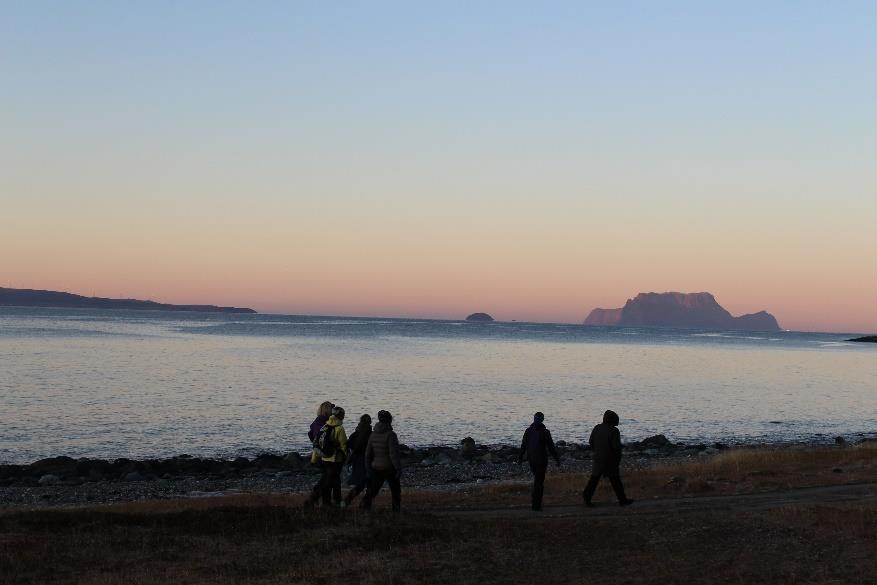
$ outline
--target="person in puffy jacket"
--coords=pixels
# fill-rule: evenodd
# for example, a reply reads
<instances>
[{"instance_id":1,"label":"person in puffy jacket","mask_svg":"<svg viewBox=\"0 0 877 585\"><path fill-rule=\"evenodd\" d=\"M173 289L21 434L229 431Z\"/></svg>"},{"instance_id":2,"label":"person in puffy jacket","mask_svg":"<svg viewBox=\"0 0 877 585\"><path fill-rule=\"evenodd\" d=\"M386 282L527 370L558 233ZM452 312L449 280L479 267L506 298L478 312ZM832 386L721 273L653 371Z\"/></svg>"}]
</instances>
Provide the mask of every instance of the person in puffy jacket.
<instances>
[{"instance_id":1,"label":"person in puffy jacket","mask_svg":"<svg viewBox=\"0 0 877 585\"><path fill-rule=\"evenodd\" d=\"M544 488L544 481L547 470L549 452L559 467L561 462L550 432L544 425L544 413L536 412L532 423L526 430L523 436L518 462L522 463L525 454L534 477L534 482L531 497L531 506L534 511L541 511Z\"/></svg>"},{"instance_id":2,"label":"person in puffy jacket","mask_svg":"<svg viewBox=\"0 0 877 585\"><path fill-rule=\"evenodd\" d=\"M634 503L631 499L627 498L620 477L619 467L622 455L622 449L619 429L618 431L619 417L614 411L606 410L603 416L603 422L595 426L592 431L589 440L592 451L592 472L589 480L583 492L585 506L592 507L591 499L603 474L608 477L621 507Z\"/></svg>"},{"instance_id":3,"label":"person in puffy jacket","mask_svg":"<svg viewBox=\"0 0 877 585\"><path fill-rule=\"evenodd\" d=\"M399 511L401 502L401 489L400 482L402 469L398 438L392 427L392 414L385 410L381 410L378 414L378 422L375 426L367 444L365 456L366 467L369 478L367 490L362 505L363 509L370 509L373 500L381 489L385 481L388 483L391 491L393 511Z\"/></svg>"},{"instance_id":4,"label":"person in puffy jacket","mask_svg":"<svg viewBox=\"0 0 877 585\"><path fill-rule=\"evenodd\" d=\"M370 415L363 414L356 429L350 436L348 440L348 464L351 468L351 474L347 482L351 487L341 506L347 507L367 486L367 477L365 459L366 450L372 431L372 420Z\"/></svg>"},{"instance_id":5,"label":"person in puffy jacket","mask_svg":"<svg viewBox=\"0 0 877 585\"><path fill-rule=\"evenodd\" d=\"M311 463L320 465L321 472L321 478L314 487L311 496L306 505L312 506L318 499L322 499L323 506L330 506L333 500L335 504L341 505L341 474L345 460L348 446L347 436L343 424L345 413L343 408L335 406L331 415L324 426L328 427L332 434L333 451L331 455L320 453L316 447L312 451Z\"/></svg>"}]
</instances>

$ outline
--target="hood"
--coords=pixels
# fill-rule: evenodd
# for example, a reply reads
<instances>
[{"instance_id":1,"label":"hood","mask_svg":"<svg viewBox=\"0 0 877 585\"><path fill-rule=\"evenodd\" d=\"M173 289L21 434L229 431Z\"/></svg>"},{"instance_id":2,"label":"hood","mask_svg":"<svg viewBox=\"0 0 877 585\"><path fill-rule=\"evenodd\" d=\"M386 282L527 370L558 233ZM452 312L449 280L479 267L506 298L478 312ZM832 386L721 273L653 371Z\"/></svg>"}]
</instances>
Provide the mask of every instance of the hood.
<instances>
[{"instance_id":1,"label":"hood","mask_svg":"<svg viewBox=\"0 0 877 585\"><path fill-rule=\"evenodd\" d=\"M375 424L373 432L376 433L386 433L392 431L392 425L383 421L379 421L379 422Z\"/></svg>"},{"instance_id":2,"label":"hood","mask_svg":"<svg viewBox=\"0 0 877 585\"><path fill-rule=\"evenodd\" d=\"M618 426L619 422L619 416L615 412L611 410L606 410L603 416L603 423L613 426Z\"/></svg>"},{"instance_id":3,"label":"hood","mask_svg":"<svg viewBox=\"0 0 877 585\"><path fill-rule=\"evenodd\" d=\"M356 428L356 432L363 434L370 434L372 431L372 426L369 424L363 423L359 423L357 427Z\"/></svg>"},{"instance_id":4,"label":"hood","mask_svg":"<svg viewBox=\"0 0 877 585\"><path fill-rule=\"evenodd\" d=\"M530 425L530 429L531 428L539 430L544 429L546 428L543 422L534 422Z\"/></svg>"},{"instance_id":5,"label":"hood","mask_svg":"<svg viewBox=\"0 0 877 585\"><path fill-rule=\"evenodd\" d=\"M328 418L326 425L327 424L331 426L340 426L344 423L339 419L335 416L333 415Z\"/></svg>"}]
</instances>

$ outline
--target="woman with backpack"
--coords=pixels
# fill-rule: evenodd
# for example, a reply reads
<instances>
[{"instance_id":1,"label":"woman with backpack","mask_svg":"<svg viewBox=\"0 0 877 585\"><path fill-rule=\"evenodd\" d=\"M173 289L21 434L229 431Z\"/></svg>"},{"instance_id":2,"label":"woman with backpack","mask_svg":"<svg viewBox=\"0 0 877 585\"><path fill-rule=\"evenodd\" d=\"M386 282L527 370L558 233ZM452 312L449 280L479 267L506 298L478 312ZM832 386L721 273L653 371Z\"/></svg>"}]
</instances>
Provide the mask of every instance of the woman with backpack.
<instances>
[{"instance_id":1,"label":"woman with backpack","mask_svg":"<svg viewBox=\"0 0 877 585\"><path fill-rule=\"evenodd\" d=\"M319 464L321 471L321 478L315 486L309 499L306 503L310 508L321 498L323 506L329 506L333 500L337 504L341 504L341 473L346 457L348 440L343 424L345 413L343 408L335 406L332 410L329 418L316 435L311 460L311 464Z\"/></svg>"},{"instance_id":2,"label":"woman with backpack","mask_svg":"<svg viewBox=\"0 0 877 585\"><path fill-rule=\"evenodd\" d=\"M392 416L388 411L382 410L378 413L378 422L375 426L367 445L365 455L366 468L369 475L368 487L362 505L363 509L370 510L372 501L377 495L385 481L389 484L392 497L392 511L400 511L401 491L400 482L402 469L398 438L392 427Z\"/></svg>"},{"instance_id":3,"label":"woman with backpack","mask_svg":"<svg viewBox=\"0 0 877 585\"><path fill-rule=\"evenodd\" d=\"M348 463L352 471L347 483L352 487L345 497L342 507L347 507L367 487L367 479L365 459L365 454L369 439L372 433L372 420L369 414L363 414L356 429L350 436L348 440Z\"/></svg>"},{"instance_id":4,"label":"woman with backpack","mask_svg":"<svg viewBox=\"0 0 877 585\"><path fill-rule=\"evenodd\" d=\"M309 440L312 444L316 437L318 432L326 423L331 415L334 404L329 401L325 401L319 405L317 415L313 422L311 424L308 433Z\"/></svg>"}]
</instances>

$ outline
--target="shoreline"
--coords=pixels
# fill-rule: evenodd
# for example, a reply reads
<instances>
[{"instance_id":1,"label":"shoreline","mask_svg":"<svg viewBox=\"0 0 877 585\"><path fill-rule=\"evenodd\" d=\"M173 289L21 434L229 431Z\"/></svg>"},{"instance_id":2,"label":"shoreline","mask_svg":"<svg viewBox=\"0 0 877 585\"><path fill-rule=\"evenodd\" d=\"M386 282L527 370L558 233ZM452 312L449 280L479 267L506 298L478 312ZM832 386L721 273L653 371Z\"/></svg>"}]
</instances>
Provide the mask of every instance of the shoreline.
<instances>
[{"instance_id":1,"label":"shoreline","mask_svg":"<svg viewBox=\"0 0 877 585\"><path fill-rule=\"evenodd\" d=\"M74 459L62 456L40 460L27 465L0 465L0 510L60 507L252 493L308 493L319 477L319 470L300 452L283 454L264 453L253 458L219 459L201 458L184 455L163 459L130 460ZM440 446L420 448L402 446L403 488L464 493L476 485L499 482L530 482L529 465L517 465L518 447L510 445L479 445L467 438L458 446ZM676 463L707 458L729 449L792 449L837 448L875 442L877 438L867 437L850 440L839 437L818 441L801 441L694 444L673 443L662 434L624 445L623 472L669 463ZM551 461L549 474L582 473L591 470L591 455L589 445L559 441L557 445L562 464L560 469ZM345 469L342 488L347 490Z\"/></svg>"}]
</instances>

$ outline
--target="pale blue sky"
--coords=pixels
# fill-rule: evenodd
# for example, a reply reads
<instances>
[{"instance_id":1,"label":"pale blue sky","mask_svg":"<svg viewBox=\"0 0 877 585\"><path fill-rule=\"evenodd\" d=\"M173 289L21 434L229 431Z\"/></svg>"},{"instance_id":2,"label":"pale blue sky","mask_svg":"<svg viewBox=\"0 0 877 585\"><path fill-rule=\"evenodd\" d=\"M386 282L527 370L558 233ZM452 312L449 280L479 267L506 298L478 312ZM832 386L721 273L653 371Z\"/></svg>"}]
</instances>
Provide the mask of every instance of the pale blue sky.
<instances>
[{"instance_id":1,"label":"pale blue sky","mask_svg":"<svg viewBox=\"0 0 877 585\"><path fill-rule=\"evenodd\" d=\"M849 285L849 294L877 293L868 239L877 215L877 174L872 160L877 144L877 4L866 2L393 3L71 2L6 2L0 20L0 197L14 224L0 240L5 249L22 248L29 234L45 232L45 247L30 246L20 262L0 266L15 282L34 281L33 264L45 265L39 284L81 289L102 245L136 257L155 233L169 249L188 250L190 265L219 264L210 254L233 257L224 239L248 242L239 262L260 255L261 284L285 290L281 299L240 290L231 299L279 310L327 310L387 313L393 304L327 305L295 297L298 283L264 276L283 258L299 258L289 272L331 288L338 285L314 268L331 261L342 274L368 254L371 269L415 295L436 285L407 265L401 247L439 267L455 264L461 251L478 249L471 262L501 267L479 282L478 268L443 273L444 280L466 279L472 290L439 309L430 298L431 314L452 314L490 289L490 282L540 278L568 291L555 314L532 308L549 300L536 292L502 307L520 317L571 320L594 304L618 303L642 289L707 287L749 310L801 293L815 273ZM850 327L852 318L840 313L817 325L804 316L837 306L824 290L788 310L803 327ZM148 282L171 278L157 268L140 279L94 271L96 286L137 294ZM82 243L78 277L52 278L54 261L70 267L62 236ZM596 270L618 285L614 288L564 277L564 266ZM774 274L762 298L748 297L736 282ZM150 291L164 297L200 296L195 281L181 291L168 284ZM637 258L636 249L663 247L660 260ZM685 251L712 239L715 249L697 256ZM557 264L517 273L521 266L539 265L546 255ZM492 218L490 226L477 224L469 216ZM418 313L414 299L398 312ZM707 262L710 255L724 266L724 274ZM782 265L795 268L779 279Z\"/></svg>"}]
</instances>

